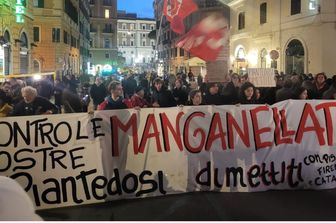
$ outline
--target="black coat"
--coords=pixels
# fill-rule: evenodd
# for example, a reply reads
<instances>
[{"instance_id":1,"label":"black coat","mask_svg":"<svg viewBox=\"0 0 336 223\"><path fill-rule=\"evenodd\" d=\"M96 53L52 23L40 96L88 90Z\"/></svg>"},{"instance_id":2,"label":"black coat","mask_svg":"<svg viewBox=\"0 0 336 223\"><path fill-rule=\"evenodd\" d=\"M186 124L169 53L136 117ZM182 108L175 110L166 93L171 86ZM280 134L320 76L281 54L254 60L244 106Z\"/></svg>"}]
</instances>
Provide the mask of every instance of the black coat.
<instances>
[{"instance_id":1,"label":"black coat","mask_svg":"<svg viewBox=\"0 0 336 223\"><path fill-rule=\"evenodd\" d=\"M286 88L284 87L280 89L276 92L276 102L284 101L290 99L292 99L294 94L293 93L293 89L291 88Z\"/></svg>"},{"instance_id":2,"label":"black coat","mask_svg":"<svg viewBox=\"0 0 336 223\"><path fill-rule=\"evenodd\" d=\"M220 94L211 95L209 92L205 94L204 99L204 103L207 105L221 105L223 104L223 100Z\"/></svg>"},{"instance_id":3,"label":"black coat","mask_svg":"<svg viewBox=\"0 0 336 223\"><path fill-rule=\"evenodd\" d=\"M93 100L93 104L96 105L98 105L102 103L107 95L107 90L103 83L98 86L95 84L94 83L91 87L90 91L90 95Z\"/></svg>"},{"instance_id":4,"label":"black coat","mask_svg":"<svg viewBox=\"0 0 336 223\"><path fill-rule=\"evenodd\" d=\"M173 93L173 95L176 101L177 105L186 105L186 104L188 100L188 93L182 88L176 89L178 88L174 88Z\"/></svg>"},{"instance_id":5,"label":"black coat","mask_svg":"<svg viewBox=\"0 0 336 223\"><path fill-rule=\"evenodd\" d=\"M14 110L12 114L14 116L24 116L39 115L43 114L49 110L53 111L53 113L57 113L58 109L55 105L50 102L45 98L38 96L37 96L32 103L27 104L24 100L20 101L14 108Z\"/></svg>"},{"instance_id":6,"label":"black coat","mask_svg":"<svg viewBox=\"0 0 336 223\"><path fill-rule=\"evenodd\" d=\"M152 103L153 103L157 102L160 106L161 107L172 107L176 106L176 102L174 98L172 93L168 90L164 88L162 88L159 93L156 89L153 92L152 99Z\"/></svg>"}]
</instances>

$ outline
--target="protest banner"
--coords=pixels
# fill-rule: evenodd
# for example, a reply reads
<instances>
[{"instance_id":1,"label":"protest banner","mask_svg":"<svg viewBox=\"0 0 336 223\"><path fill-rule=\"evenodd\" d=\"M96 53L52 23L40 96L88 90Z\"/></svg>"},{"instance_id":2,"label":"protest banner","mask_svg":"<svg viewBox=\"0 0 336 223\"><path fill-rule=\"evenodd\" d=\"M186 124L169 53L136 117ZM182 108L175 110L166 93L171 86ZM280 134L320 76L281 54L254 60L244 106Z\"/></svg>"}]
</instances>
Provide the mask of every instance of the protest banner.
<instances>
[{"instance_id":1,"label":"protest banner","mask_svg":"<svg viewBox=\"0 0 336 223\"><path fill-rule=\"evenodd\" d=\"M128 198L140 198L197 191L244 192L290 189L330 189L336 187L335 121L333 115L336 108L336 101L295 101L289 100L270 106L262 105L182 107L159 109L101 111L94 114L66 114L62 115L6 118L0 119L0 175L9 176L19 182L29 194L38 209L52 208L86 204Z\"/></svg>"},{"instance_id":2,"label":"protest banner","mask_svg":"<svg viewBox=\"0 0 336 223\"><path fill-rule=\"evenodd\" d=\"M247 71L248 71L248 75L249 81L255 85L257 87L274 87L276 86L275 75L275 70L272 68L248 68Z\"/></svg>"}]
</instances>

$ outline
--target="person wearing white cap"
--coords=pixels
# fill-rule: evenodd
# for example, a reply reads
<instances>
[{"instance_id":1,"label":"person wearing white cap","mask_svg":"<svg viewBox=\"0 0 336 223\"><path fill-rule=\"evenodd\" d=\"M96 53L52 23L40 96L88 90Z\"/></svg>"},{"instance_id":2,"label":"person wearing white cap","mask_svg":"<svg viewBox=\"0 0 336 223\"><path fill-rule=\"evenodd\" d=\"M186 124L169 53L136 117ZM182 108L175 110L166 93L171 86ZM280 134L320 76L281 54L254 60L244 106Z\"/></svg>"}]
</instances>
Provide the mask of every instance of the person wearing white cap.
<instances>
[{"instance_id":1,"label":"person wearing white cap","mask_svg":"<svg viewBox=\"0 0 336 223\"><path fill-rule=\"evenodd\" d=\"M10 178L6 177L0 176L0 221L42 221L43 219L35 213L35 209L33 204L29 196L19 184L14 180Z\"/></svg>"}]
</instances>

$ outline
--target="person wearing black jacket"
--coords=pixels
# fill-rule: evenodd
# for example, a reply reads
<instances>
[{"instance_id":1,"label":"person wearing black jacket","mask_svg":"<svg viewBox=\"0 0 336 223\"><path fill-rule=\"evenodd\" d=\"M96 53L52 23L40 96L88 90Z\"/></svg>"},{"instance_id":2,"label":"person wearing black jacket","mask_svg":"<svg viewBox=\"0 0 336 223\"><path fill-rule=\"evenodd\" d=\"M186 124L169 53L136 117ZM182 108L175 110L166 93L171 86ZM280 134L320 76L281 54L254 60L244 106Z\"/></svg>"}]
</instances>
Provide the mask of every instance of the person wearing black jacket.
<instances>
[{"instance_id":1,"label":"person wearing black jacket","mask_svg":"<svg viewBox=\"0 0 336 223\"><path fill-rule=\"evenodd\" d=\"M211 83L209 84L208 93L207 91L204 97L204 101L206 105L221 105L223 104L223 100L220 94L219 93L219 87L217 83Z\"/></svg>"},{"instance_id":2,"label":"person wearing black jacket","mask_svg":"<svg viewBox=\"0 0 336 223\"><path fill-rule=\"evenodd\" d=\"M229 105L230 104L237 104L239 100L239 91L240 85L239 87L240 81L240 79L238 74L234 73L235 74L232 74L231 80L225 88L223 89L222 94L224 96L222 96L225 103L225 104Z\"/></svg>"},{"instance_id":3,"label":"person wearing black jacket","mask_svg":"<svg viewBox=\"0 0 336 223\"><path fill-rule=\"evenodd\" d=\"M93 100L94 110L97 110L98 105L102 103L107 95L107 90L100 77L97 77L95 81L95 84L92 85L90 89L90 95Z\"/></svg>"},{"instance_id":4,"label":"person wearing black jacket","mask_svg":"<svg viewBox=\"0 0 336 223\"><path fill-rule=\"evenodd\" d=\"M27 86L27 87L22 88L21 92L22 94L23 100L21 101L16 105L15 104L14 110L12 114L12 116L28 116L32 115L51 114L56 114L58 111L57 107L46 99L37 95L37 90L31 86Z\"/></svg>"},{"instance_id":5,"label":"person wearing black jacket","mask_svg":"<svg viewBox=\"0 0 336 223\"><path fill-rule=\"evenodd\" d=\"M256 88L253 84L249 82L245 82L241 87L240 90L239 99L239 103L242 104L259 104L259 102L256 97Z\"/></svg>"},{"instance_id":6,"label":"person wearing black jacket","mask_svg":"<svg viewBox=\"0 0 336 223\"><path fill-rule=\"evenodd\" d=\"M182 81L180 80L176 80L175 83L175 88L173 90L173 94L174 98L176 101L177 105L186 105L186 104L188 100L188 94L186 90L187 89L184 89L182 85Z\"/></svg>"},{"instance_id":7,"label":"person wearing black jacket","mask_svg":"<svg viewBox=\"0 0 336 223\"><path fill-rule=\"evenodd\" d=\"M164 87L164 83L162 79L158 78L157 77L154 81L154 88L152 98L152 103L153 107L172 107L176 106L176 102L174 98L172 93Z\"/></svg>"}]
</instances>

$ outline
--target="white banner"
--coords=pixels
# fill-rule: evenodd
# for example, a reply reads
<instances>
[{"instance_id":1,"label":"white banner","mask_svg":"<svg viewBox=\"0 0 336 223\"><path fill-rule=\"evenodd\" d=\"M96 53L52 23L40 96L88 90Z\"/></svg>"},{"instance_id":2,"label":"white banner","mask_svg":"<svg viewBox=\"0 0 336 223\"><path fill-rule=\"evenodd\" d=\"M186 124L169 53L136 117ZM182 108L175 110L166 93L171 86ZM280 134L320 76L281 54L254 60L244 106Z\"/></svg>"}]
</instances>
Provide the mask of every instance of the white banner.
<instances>
[{"instance_id":1,"label":"white banner","mask_svg":"<svg viewBox=\"0 0 336 223\"><path fill-rule=\"evenodd\" d=\"M20 117L0 119L0 174L14 178L25 188L39 209L85 204L119 199L157 196L203 190L227 192L248 192L289 189L328 189L336 187L335 121L333 116L336 106L335 101L287 101L271 106L258 105L234 106L209 106L155 109L108 111L97 112L92 116L85 114L75 114L40 117Z\"/></svg>"},{"instance_id":2,"label":"white banner","mask_svg":"<svg viewBox=\"0 0 336 223\"><path fill-rule=\"evenodd\" d=\"M275 75L275 70L272 68L248 68L247 71L248 71L248 75L249 81L255 85L257 87L274 87L276 86Z\"/></svg>"}]
</instances>

